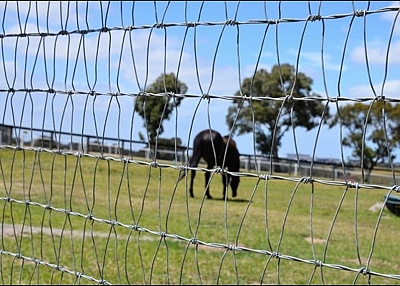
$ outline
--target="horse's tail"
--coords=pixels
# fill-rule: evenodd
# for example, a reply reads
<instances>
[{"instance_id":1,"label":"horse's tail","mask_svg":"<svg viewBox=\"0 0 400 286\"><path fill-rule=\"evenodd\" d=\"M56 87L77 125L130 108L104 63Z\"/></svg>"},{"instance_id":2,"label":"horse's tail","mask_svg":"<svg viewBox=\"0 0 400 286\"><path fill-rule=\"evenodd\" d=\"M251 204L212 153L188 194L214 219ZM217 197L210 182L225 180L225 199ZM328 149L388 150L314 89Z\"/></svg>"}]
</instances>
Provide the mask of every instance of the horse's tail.
<instances>
[{"instance_id":1,"label":"horse's tail","mask_svg":"<svg viewBox=\"0 0 400 286\"><path fill-rule=\"evenodd\" d=\"M189 163L188 167L197 167L199 162L201 158L201 154L199 149L197 148L193 148L195 149L193 154L192 155L189 159ZM180 175L178 181L182 180L186 175L187 172L189 172L189 170L183 170Z\"/></svg>"}]
</instances>

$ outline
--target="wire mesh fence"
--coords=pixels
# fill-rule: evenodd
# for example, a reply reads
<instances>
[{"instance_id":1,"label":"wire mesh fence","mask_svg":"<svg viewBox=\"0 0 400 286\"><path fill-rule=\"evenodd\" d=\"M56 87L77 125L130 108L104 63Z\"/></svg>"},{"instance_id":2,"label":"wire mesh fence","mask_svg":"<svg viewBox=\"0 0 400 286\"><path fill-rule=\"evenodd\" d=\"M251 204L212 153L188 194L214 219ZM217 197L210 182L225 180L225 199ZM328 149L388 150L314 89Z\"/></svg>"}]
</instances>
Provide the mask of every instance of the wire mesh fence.
<instances>
[{"instance_id":1,"label":"wire mesh fence","mask_svg":"<svg viewBox=\"0 0 400 286\"><path fill-rule=\"evenodd\" d=\"M397 135L390 131L397 119L399 75L397 54L399 5L382 2L289 2L93 2L7 2L0 3L1 19L0 128L1 220L0 279L2 284L212 284L286 284L399 283L397 235L399 219L384 204L400 189L397 185L395 157ZM199 128L214 129L222 123L230 138L234 138L242 154L249 153L238 172L220 167L189 166L190 151L179 149L179 145L191 146ZM365 138L371 131L374 105L379 105L381 117L377 125L388 170L369 173L363 160L350 168L344 148L351 138L346 131L346 115L339 107L358 103L370 106L358 129L362 131L361 158L369 152ZM267 86L267 94L256 94L257 78L275 65L280 70L281 96L273 96L275 86ZM294 162L275 162L275 148L287 130L293 137L286 143L296 155ZM316 164L319 144L339 157L336 168L323 171ZM299 71L311 74L320 95L309 90L301 97L293 90L307 79ZM221 174L241 178L236 198L221 182ZM176 80L185 83L189 89L181 93L168 90L168 74L172 71ZM170 135L169 160L159 160L155 154L162 149L162 132ZM327 132L328 111L338 114L339 127L333 139ZM304 120L299 114L311 114L313 135L301 136ZM181 173L197 171L194 198L190 197L190 177L180 181ZM260 142L270 142L267 160L260 160ZM310 161L300 160L301 143L310 146ZM142 147L140 142L148 142L148 157L134 156ZM294 67L292 76L285 80L283 70L287 61ZM160 74L162 90L155 93L152 84ZM257 137L262 127L272 133L266 138ZM240 127L249 134L241 141L237 135ZM215 199L205 199L208 186ZM307 108L318 103L321 108L316 111ZM152 126L152 110L159 118ZM160 110L152 103L152 99L162 103ZM205 187L203 176L208 173L210 178ZM347 59L350 52L356 64ZM303 106L302 113L293 106ZM386 179L377 182L374 176Z\"/></svg>"}]
</instances>

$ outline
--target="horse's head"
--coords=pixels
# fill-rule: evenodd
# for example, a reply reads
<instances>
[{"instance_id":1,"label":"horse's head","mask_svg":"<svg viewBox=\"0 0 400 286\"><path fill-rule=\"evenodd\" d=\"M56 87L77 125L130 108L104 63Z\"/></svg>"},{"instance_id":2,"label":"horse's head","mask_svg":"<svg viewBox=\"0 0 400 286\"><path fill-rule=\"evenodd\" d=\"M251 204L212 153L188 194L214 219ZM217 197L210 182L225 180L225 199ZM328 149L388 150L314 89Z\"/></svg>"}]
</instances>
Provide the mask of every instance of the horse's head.
<instances>
[{"instance_id":1,"label":"horse's head","mask_svg":"<svg viewBox=\"0 0 400 286\"><path fill-rule=\"evenodd\" d=\"M230 172L239 172L240 166L240 155L236 145L236 143L231 137L230 139L228 135L223 137L225 147L227 143L228 145L228 149L226 161L226 166ZM228 180L229 180L232 191L232 196L236 198L237 192L237 190L240 182L240 178L241 177L237 176L228 175Z\"/></svg>"}]
</instances>

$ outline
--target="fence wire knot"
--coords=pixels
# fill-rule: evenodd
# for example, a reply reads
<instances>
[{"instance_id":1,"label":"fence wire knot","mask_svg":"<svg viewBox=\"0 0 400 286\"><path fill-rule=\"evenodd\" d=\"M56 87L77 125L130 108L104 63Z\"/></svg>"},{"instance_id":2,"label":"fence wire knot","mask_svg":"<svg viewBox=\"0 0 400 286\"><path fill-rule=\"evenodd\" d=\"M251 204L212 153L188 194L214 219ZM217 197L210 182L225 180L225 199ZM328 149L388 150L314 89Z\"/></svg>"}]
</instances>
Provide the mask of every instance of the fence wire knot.
<instances>
[{"instance_id":1,"label":"fence wire knot","mask_svg":"<svg viewBox=\"0 0 400 286\"><path fill-rule=\"evenodd\" d=\"M280 258L280 254L276 252L272 252L271 255L272 258Z\"/></svg>"},{"instance_id":2,"label":"fence wire knot","mask_svg":"<svg viewBox=\"0 0 400 286\"><path fill-rule=\"evenodd\" d=\"M196 27L196 23L194 22L188 22L186 23L187 27Z\"/></svg>"},{"instance_id":3,"label":"fence wire knot","mask_svg":"<svg viewBox=\"0 0 400 286\"><path fill-rule=\"evenodd\" d=\"M355 10L354 13L355 16L360 17L365 15L366 14L366 10Z\"/></svg>"},{"instance_id":4,"label":"fence wire knot","mask_svg":"<svg viewBox=\"0 0 400 286\"><path fill-rule=\"evenodd\" d=\"M151 162L150 166L155 168L159 166L160 165L156 162L154 161L152 162Z\"/></svg>"},{"instance_id":5,"label":"fence wire knot","mask_svg":"<svg viewBox=\"0 0 400 286\"><path fill-rule=\"evenodd\" d=\"M41 152L43 149L40 147L35 147L34 150L36 152Z\"/></svg>"},{"instance_id":6,"label":"fence wire knot","mask_svg":"<svg viewBox=\"0 0 400 286\"><path fill-rule=\"evenodd\" d=\"M210 95L207 93L208 94L204 94L201 96L201 100L202 98L203 100L206 99L210 99Z\"/></svg>"},{"instance_id":7,"label":"fence wire knot","mask_svg":"<svg viewBox=\"0 0 400 286\"><path fill-rule=\"evenodd\" d=\"M379 96L377 96L376 99L376 101L381 102L385 101L385 96L383 95Z\"/></svg>"},{"instance_id":8,"label":"fence wire knot","mask_svg":"<svg viewBox=\"0 0 400 286\"><path fill-rule=\"evenodd\" d=\"M269 19L271 20L267 20L267 23L272 25L276 25L279 24L279 19Z\"/></svg>"},{"instance_id":9,"label":"fence wire knot","mask_svg":"<svg viewBox=\"0 0 400 286\"><path fill-rule=\"evenodd\" d=\"M148 95L147 92L143 91L140 91L137 95L140 97L146 97Z\"/></svg>"},{"instance_id":10,"label":"fence wire knot","mask_svg":"<svg viewBox=\"0 0 400 286\"><path fill-rule=\"evenodd\" d=\"M307 184L313 181L312 177L302 177L300 181L300 182L304 182L302 183Z\"/></svg>"},{"instance_id":11,"label":"fence wire knot","mask_svg":"<svg viewBox=\"0 0 400 286\"><path fill-rule=\"evenodd\" d=\"M105 158L104 154L101 154L94 156L98 159L105 160Z\"/></svg>"},{"instance_id":12,"label":"fence wire knot","mask_svg":"<svg viewBox=\"0 0 400 286\"><path fill-rule=\"evenodd\" d=\"M260 177L261 179L266 180L268 181L270 178L270 174L261 174Z\"/></svg>"},{"instance_id":13,"label":"fence wire knot","mask_svg":"<svg viewBox=\"0 0 400 286\"><path fill-rule=\"evenodd\" d=\"M321 15L317 14L319 15L309 15L307 20L313 22L319 20L323 19L322 18Z\"/></svg>"},{"instance_id":14,"label":"fence wire knot","mask_svg":"<svg viewBox=\"0 0 400 286\"><path fill-rule=\"evenodd\" d=\"M178 170L183 171L185 171L187 169L187 165L180 165L179 167L178 165Z\"/></svg>"},{"instance_id":15,"label":"fence wire knot","mask_svg":"<svg viewBox=\"0 0 400 286\"><path fill-rule=\"evenodd\" d=\"M244 95L239 98L243 101L246 101L251 103L252 99L252 95L250 94L251 95L244 94Z\"/></svg>"},{"instance_id":16,"label":"fence wire knot","mask_svg":"<svg viewBox=\"0 0 400 286\"><path fill-rule=\"evenodd\" d=\"M358 182L353 182L349 181L347 182L346 183L347 187L352 188L358 188Z\"/></svg>"},{"instance_id":17,"label":"fence wire knot","mask_svg":"<svg viewBox=\"0 0 400 286\"><path fill-rule=\"evenodd\" d=\"M198 239L194 237L190 239L189 243L196 245L198 244Z\"/></svg>"},{"instance_id":18,"label":"fence wire knot","mask_svg":"<svg viewBox=\"0 0 400 286\"><path fill-rule=\"evenodd\" d=\"M110 284L107 280L101 279L103 280L100 280L98 284L101 285L110 285Z\"/></svg>"},{"instance_id":19,"label":"fence wire knot","mask_svg":"<svg viewBox=\"0 0 400 286\"><path fill-rule=\"evenodd\" d=\"M166 95L171 98L174 98L175 97L175 93L173 92L167 92Z\"/></svg>"},{"instance_id":20,"label":"fence wire knot","mask_svg":"<svg viewBox=\"0 0 400 286\"><path fill-rule=\"evenodd\" d=\"M68 31L64 30L61 30L61 32L60 30L58 34L61 35L68 35Z\"/></svg>"},{"instance_id":21,"label":"fence wire knot","mask_svg":"<svg viewBox=\"0 0 400 286\"><path fill-rule=\"evenodd\" d=\"M225 170L221 168L216 168L215 171L216 174L219 174L224 173Z\"/></svg>"},{"instance_id":22,"label":"fence wire knot","mask_svg":"<svg viewBox=\"0 0 400 286\"><path fill-rule=\"evenodd\" d=\"M234 245L228 245L227 248L228 250L232 251L236 250L236 246Z\"/></svg>"},{"instance_id":23,"label":"fence wire knot","mask_svg":"<svg viewBox=\"0 0 400 286\"><path fill-rule=\"evenodd\" d=\"M400 186L399 185L395 185L393 186L392 186L391 190L397 192L395 193L399 193L400 191Z\"/></svg>"},{"instance_id":24,"label":"fence wire knot","mask_svg":"<svg viewBox=\"0 0 400 286\"><path fill-rule=\"evenodd\" d=\"M322 261L318 260L315 260L314 263L317 267L322 267L323 266Z\"/></svg>"},{"instance_id":25,"label":"fence wire knot","mask_svg":"<svg viewBox=\"0 0 400 286\"><path fill-rule=\"evenodd\" d=\"M338 101L337 97L328 97L327 100L331 103L336 103Z\"/></svg>"},{"instance_id":26,"label":"fence wire knot","mask_svg":"<svg viewBox=\"0 0 400 286\"><path fill-rule=\"evenodd\" d=\"M293 101L293 97L290 93L290 95L286 95L285 100L287 103L292 103Z\"/></svg>"},{"instance_id":27,"label":"fence wire knot","mask_svg":"<svg viewBox=\"0 0 400 286\"><path fill-rule=\"evenodd\" d=\"M227 20L225 24L229 26L232 26L237 25L238 22L235 20L230 19L232 20Z\"/></svg>"},{"instance_id":28,"label":"fence wire knot","mask_svg":"<svg viewBox=\"0 0 400 286\"><path fill-rule=\"evenodd\" d=\"M370 272L367 268L363 267L359 270L359 273L362 273L364 275L369 275L370 273Z\"/></svg>"},{"instance_id":29,"label":"fence wire knot","mask_svg":"<svg viewBox=\"0 0 400 286\"><path fill-rule=\"evenodd\" d=\"M111 30L107 27L102 27L100 31L104 33L105 32L107 32Z\"/></svg>"},{"instance_id":30,"label":"fence wire knot","mask_svg":"<svg viewBox=\"0 0 400 286\"><path fill-rule=\"evenodd\" d=\"M137 231L139 230L139 226L137 225L132 225L131 228L132 230Z\"/></svg>"}]
</instances>

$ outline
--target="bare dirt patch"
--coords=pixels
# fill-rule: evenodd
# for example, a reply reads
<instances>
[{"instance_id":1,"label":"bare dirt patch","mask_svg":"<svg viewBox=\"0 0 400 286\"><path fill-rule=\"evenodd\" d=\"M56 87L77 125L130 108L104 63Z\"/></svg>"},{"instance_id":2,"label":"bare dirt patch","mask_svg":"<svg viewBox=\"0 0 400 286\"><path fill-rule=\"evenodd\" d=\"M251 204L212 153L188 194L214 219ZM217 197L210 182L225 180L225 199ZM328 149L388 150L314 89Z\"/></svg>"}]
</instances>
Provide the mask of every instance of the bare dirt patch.
<instances>
[{"instance_id":1,"label":"bare dirt patch","mask_svg":"<svg viewBox=\"0 0 400 286\"><path fill-rule=\"evenodd\" d=\"M377 202L376 204L372 205L369 209L369 211L373 212L377 212L381 210L384 205L384 203L382 202Z\"/></svg>"},{"instance_id":2,"label":"bare dirt patch","mask_svg":"<svg viewBox=\"0 0 400 286\"><path fill-rule=\"evenodd\" d=\"M310 243L315 242L313 243L321 244L326 243L326 239L313 238L313 239L310 237L306 237L305 240Z\"/></svg>"},{"instance_id":3,"label":"bare dirt patch","mask_svg":"<svg viewBox=\"0 0 400 286\"><path fill-rule=\"evenodd\" d=\"M71 229L64 229L44 227L40 227L25 225L21 225L3 224L0 228L0 232L2 229L2 237L9 238L16 236L18 237L21 235L30 237L33 235L64 236L71 236ZM86 238L92 237L104 238L108 238L112 239L115 238L113 232L95 232L72 230L72 237L77 238L83 238L84 234ZM222 244L214 245L216 244L198 244L197 247L198 250L214 251L226 251L226 247ZM153 241L159 240L161 237L157 236L142 235L140 236L140 240ZM118 240L127 240L129 236L125 235L117 235ZM195 248L196 244L192 244L188 247ZM178 242L187 243L187 241L175 240ZM238 247L245 247L242 245L238 245Z\"/></svg>"}]
</instances>

